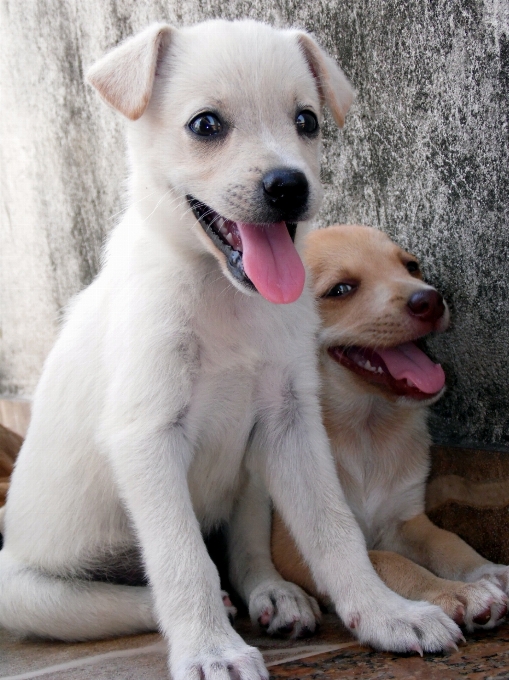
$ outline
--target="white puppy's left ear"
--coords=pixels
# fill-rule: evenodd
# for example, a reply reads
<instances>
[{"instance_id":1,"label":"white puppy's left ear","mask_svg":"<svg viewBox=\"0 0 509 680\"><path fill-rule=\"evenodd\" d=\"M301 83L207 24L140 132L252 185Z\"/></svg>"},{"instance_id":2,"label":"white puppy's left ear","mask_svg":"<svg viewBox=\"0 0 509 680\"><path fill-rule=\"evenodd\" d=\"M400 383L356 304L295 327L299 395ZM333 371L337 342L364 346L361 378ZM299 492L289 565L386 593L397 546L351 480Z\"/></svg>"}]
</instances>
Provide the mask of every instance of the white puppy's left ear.
<instances>
[{"instance_id":1,"label":"white puppy's left ear","mask_svg":"<svg viewBox=\"0 0 509 680\"><path fill-rule=\"evenodd\" d=\"M171 32L175 30L171 26L164 24L153 24L137 35L128 39L103 57L89 69L86 76L91 85L95 87L104 100L131 120L137 120L145 111L151 96L159 53L163 43L168 45Z\"/></svg>"},{"instance_id":2,"label":"white puppy's left ear","mask_svg":"<svg viewBox=\"0 0 509 680\"><path fill-rule=\"evenodd\" d=\"M315 79L322 103L327 105L339 127L343 127L346 115L354 99L354 91L343 72L334 60L325 53L308 33L296 30L295 35L312 73Z\"/></svg>"}]
</instances>

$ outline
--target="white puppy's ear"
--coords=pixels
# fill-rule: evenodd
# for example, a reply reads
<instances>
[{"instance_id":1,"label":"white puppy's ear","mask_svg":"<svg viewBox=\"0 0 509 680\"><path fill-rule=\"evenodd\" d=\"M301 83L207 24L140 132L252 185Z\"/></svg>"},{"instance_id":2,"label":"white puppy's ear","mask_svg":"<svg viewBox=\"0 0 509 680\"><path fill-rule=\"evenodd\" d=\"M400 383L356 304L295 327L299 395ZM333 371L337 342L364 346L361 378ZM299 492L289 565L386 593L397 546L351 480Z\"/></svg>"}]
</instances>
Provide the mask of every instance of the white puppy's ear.
<instances>
[{"instance_id":1,"label":"white puppy's ear","mask_svg":"<svg viewBox=\"0 0 509 680\"><path fill-rule=\"evenodd\" d=\"M128 39L103 57L90 68L87 73L87 79L98 91L104 100L131 120L137 120L144 112L151 97L158 57L161 47L168 44L171 32L175 30L171 26L164 24L153 24L137 35Z\"/></svg>"},{"instance_id":2,"label":"white puppy's ear","mask_svg":"<svg viewBox=\"0 0 509 680\"><path fill-rule=\"evenodd\" d=\"M354 91L346 77L335 61L326 54L309 34L302 31L297 31L296 36L299 44L309 65L311 71L316 81L322 103L327 105L339 127L343 127L346 115L354 99Z\"/></svg>"}]
</instances>

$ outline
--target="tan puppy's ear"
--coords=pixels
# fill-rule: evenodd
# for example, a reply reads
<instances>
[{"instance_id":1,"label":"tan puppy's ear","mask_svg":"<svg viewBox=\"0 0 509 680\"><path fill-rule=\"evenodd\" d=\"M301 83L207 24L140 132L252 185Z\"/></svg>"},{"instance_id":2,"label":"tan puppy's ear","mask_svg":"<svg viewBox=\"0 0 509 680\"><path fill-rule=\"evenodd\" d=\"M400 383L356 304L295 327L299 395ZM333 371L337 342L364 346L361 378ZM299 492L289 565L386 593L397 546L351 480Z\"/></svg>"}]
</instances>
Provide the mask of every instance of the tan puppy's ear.
<instances>
[{"instance_id":1,"label":"tan puppy's ear","mask_svg":"<svg viewBox=\"0 0 509 680\"><path fill-rule=\"evenodd\" d=\"M327 105L339 127L343 127L346 115L354 99L354 91L346 77L335 61L326 54L309 34L302 31L296 31L297 39L316 81L322 103Z\"/></svg>"},{"instance_id":2,"label":"tan puppy's ear","mask_svg":"<svg viewBox=\"0 0 509 680\"><path fill-rule=\"evenodd\" d=\"M175 30L171 26L164 24L153 24L137 35L126 40L94 64L87 72L87 79L98 91L104 100L131 120L137 120L144 113L151 96L159 51L162 44L168 44L171 32Z\"/></svg>"}]
</instances>

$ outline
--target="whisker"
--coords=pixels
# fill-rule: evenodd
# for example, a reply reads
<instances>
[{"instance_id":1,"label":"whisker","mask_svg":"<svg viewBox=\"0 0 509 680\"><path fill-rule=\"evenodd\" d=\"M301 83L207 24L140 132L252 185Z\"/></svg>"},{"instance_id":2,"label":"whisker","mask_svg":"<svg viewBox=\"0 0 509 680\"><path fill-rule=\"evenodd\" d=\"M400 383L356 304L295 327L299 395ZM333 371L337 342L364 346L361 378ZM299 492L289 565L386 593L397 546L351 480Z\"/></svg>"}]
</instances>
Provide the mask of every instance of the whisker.
<instances>
[{"instance_id":1,"label":"whisker","mask_svg":"<svg viewBox=\"0 0 509 680\"><path fill-rule=\"evenodd\" d=\"M143 225L155 212L161 204L171 190L172 189L168 189L159 200L154 208L151 212L142 222Z\"/></svg>"}]
</instances>

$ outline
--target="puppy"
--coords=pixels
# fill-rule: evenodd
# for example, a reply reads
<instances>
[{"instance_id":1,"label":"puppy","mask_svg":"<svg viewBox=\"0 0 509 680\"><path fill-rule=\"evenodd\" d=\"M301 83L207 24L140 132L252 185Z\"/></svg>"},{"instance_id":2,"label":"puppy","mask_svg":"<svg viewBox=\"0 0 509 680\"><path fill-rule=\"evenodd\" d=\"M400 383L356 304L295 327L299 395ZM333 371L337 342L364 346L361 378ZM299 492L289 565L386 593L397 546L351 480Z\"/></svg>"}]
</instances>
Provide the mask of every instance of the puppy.
<instances>
[{"instance_id":1,"label":"puppy","mask_svg":"<svg viewBox=\"0 0 509 680\"><path fill-rule=\"evenodd\" d=\"M299 622L303 630L313 630L318 616L316 602L280 576L270 560L270 496L290 527L318 582L362 640L382 648L400 651L449 648L461 631L437 606L407 601L386 588L371 567L361 532L341 492L320 414L315 346L318 318L298 251L307 223L318 211L322 192L319 180L321 111L325 103L341 126L353 96L343 73L305 32L276 30L260 23L214 21L183 29L157 24L119 46L93 67L87 77L105 101L128 119L130 206L108 241L101 273L71 304L63 330L47 361L34 398L31 424L13 475L6 508L4 549L0 553L0 623L17 633L78 640L161 629L169 641L169 666L174 680L268 678L260 653L245 643L231 626L221 596L218 574L205 549L201 534L220 523L229 523L232 578L254 616L274 630ZM121 571L148 577L149 586L115 583Z\"/></svg>"},{"instance_id":2,"label":"puppy","mask_svg":"<svg viewBox=\"0 0 509 680\"><path fill-rule=\"evenodd\" d=\"M14 462L21 447L23 440L21 436L0 424L0 507L5 504L6 497L10 476L12 472ZM1 531L1 522L2 512L0 509L0 533Z\"/></svg>"},{"instance_id":3,"label":"puppy","mask_svg":"<svg viewBox=\"0 0 509 680\"><path fill-rule=\"evenodd\" d=\"M23 440L21 436L0 424L0 550L3 543L2 531L3 533L3 523L4 507L14 463L21 447Z\"/></svg>"},{"instance_id":4,"label":"puppy","mask_svg":"<svg viewBox=\"0 0 509 680\"><path fill-rule=\"evenodd\" d=\"M426 334L445 330L449 320L447 305L436 290L423 282L417 259L397 246L382 232L364 226L335 226L309 234L304 255L310 268L322 321L320 357L323 414L341 484L349 504L364 533L375 569L389 587L409 599L427 600L441 606L447 614L468 628L494 626L506 612L509 567L489 563L455 535L435 527L424 514L425 483L429 467L429 436L426 424L427 408L443 394L445 377L442 368L431 361L414 342ZM272 547L275 564L283 576L317 595L319 591L280 517L275 516Z\"/></svg>"}]
</instances>

